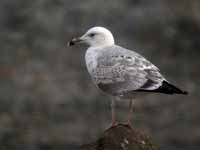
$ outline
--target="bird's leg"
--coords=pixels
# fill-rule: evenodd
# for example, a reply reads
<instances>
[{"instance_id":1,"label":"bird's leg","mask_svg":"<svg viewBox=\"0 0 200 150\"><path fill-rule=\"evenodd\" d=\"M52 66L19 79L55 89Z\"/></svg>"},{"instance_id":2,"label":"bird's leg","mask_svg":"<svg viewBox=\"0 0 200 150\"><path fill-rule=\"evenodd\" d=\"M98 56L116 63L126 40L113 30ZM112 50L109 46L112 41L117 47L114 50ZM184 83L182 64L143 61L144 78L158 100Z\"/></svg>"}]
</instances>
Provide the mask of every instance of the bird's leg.
<instances>
[{"instance_id":1,"label":"bird's leg","mask_svg":"<svg viewBox=\"0 0 200 150\"><path fill-rule=\"evenodd\" d=\"M130 127L131 125L132 116L133 110L133 106L134 102L133 104L133 99L130 99L129 104L129 110L128 114L127 123Z\"/></svg>"},{"instance_id":2,"label":"bird's leg","mask_svg":"<svg viewBox=\"0 0 200 150\"><path fill-rule=\"evenodd\" d=\"M115 108L115 99L112 99L111 104L111 110L112 112L111 113L112 117L111 115L112 119L111 127L113 127L117 125L116 119Z\"/></svg>"}]
</instances>

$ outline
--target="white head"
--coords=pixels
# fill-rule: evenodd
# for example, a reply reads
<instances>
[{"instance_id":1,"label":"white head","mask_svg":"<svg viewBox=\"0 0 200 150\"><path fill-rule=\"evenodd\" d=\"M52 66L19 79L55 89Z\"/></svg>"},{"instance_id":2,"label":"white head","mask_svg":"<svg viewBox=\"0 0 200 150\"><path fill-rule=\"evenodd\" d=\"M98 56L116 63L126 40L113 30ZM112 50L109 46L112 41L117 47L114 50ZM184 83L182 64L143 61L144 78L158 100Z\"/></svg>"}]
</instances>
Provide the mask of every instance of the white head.
<instances>
[{"instance_id":1,"label":"white head","mask_svg":"<svg viewBox=\"0 0 200 150\"><path fill-rule=\"evenodd\" d=\"M107 29L103 27L94 27L90 29L82 36L81 37L72 39L69 43L70 47L71 45L75 45L77 43L85 43L92 47L101 47L114 45L114 39L112 33Z\"/></svg>"}]
</instances>

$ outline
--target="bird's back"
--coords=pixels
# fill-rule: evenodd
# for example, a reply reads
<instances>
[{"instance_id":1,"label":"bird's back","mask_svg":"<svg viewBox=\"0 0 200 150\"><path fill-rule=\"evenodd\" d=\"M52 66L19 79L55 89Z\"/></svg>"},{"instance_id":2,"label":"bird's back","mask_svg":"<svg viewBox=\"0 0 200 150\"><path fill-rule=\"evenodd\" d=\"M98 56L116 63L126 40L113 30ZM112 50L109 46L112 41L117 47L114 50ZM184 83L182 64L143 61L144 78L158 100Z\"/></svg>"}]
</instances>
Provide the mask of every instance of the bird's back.
<instances>
[{"instance_id":1,"label":"bird's back","mask_svg":"<svg viewBox=\"0 0 200 150\"><path fill-rule=\"evenodd\" d=\"M137 53L121 47L116 45L107 47L99 48L89 48L86 53L86 62L88 70L93 80L98 86L103 91L112 95L122 95L130 91L134 91L141 88L148 81L148 77L152 79L152 84L144 88L149 89L155 89L160 86L162 80L164 80L163 76L159 73L158 68L151 63L143 57Z\"/></svg>"}]
</instances>

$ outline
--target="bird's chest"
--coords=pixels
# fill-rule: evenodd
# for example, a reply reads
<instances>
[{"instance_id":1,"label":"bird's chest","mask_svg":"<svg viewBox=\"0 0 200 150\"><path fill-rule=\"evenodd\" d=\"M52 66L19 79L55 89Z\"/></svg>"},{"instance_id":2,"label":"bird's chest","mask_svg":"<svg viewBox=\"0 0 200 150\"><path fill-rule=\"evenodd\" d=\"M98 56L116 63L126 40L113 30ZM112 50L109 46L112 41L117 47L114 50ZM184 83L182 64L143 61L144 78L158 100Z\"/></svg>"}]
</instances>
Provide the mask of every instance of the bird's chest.
<instances>
[{"instance_id":1,"label":"bird's chest","mask_svg":"<svg viewBox=\"0 0 200 150\"><path fill-rule=\"evenodd\" d=\"M95 70L97 66L98 62L97 64L98 52L94 50L89 50L91 49L87 50L85 56L86 66L89 73L92 74L93 70Z\"/></svg>"}]
</instances>

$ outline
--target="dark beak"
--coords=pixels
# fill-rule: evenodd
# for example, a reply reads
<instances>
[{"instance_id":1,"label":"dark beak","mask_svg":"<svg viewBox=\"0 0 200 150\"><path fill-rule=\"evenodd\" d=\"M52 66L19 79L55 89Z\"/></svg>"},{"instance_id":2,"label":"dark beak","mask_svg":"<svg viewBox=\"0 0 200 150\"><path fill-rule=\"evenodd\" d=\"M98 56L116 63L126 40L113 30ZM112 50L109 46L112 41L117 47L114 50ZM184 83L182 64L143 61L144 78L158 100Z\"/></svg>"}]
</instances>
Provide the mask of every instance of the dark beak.
<instances>
[{"instance_id":1,"label":"dark beak","mask_svg":"<svg viewBox=\"0 0 200 150\"><path fill-rule=\"evenodd\" d=\"M67 45L70 46L72 46L81 42L82 42L82 39L80 38L74 38L70 41L69 41Z\"/></svg>"}]
</instances>

